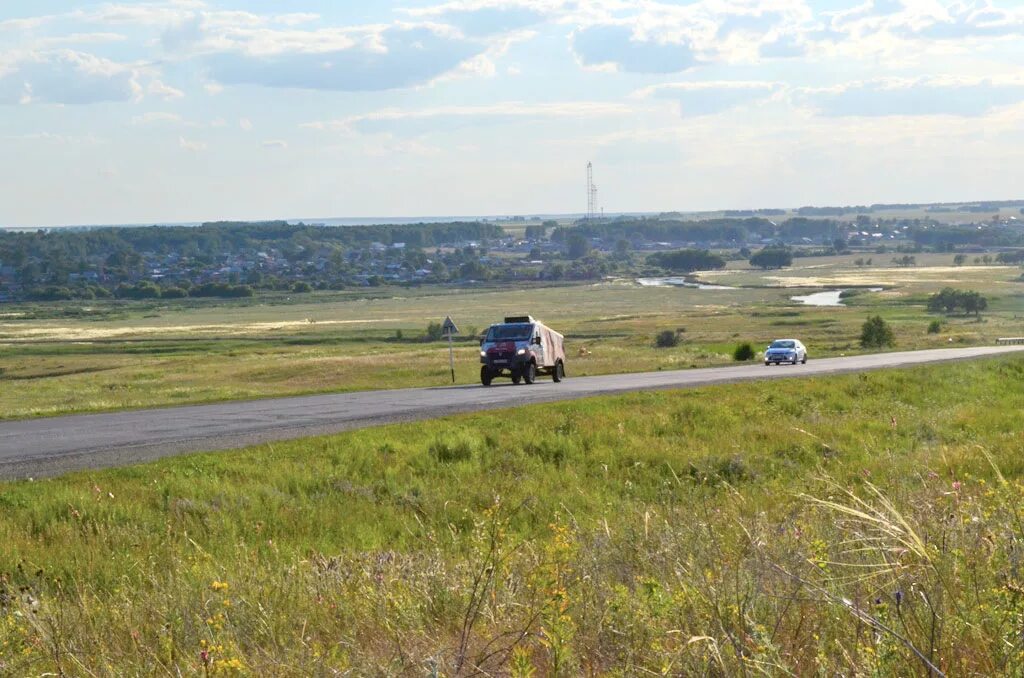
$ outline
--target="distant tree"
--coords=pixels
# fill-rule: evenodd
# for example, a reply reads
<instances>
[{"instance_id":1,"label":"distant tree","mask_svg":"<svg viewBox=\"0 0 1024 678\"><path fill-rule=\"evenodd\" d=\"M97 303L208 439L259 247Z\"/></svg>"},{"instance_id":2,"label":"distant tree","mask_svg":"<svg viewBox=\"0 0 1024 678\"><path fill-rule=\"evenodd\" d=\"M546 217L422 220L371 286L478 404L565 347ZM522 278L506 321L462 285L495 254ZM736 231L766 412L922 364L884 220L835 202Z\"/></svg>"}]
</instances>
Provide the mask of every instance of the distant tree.
<instances>
[{"instance_id":1,"label":"distant tree","mask_svg":"<svg viewBox=\"0 0 1024 678\"><path fill-rule=\"evenodd\" d=\"M1024 263L1024 250L1015 250L1013 251L1006 251L998 253L996 257L996 262L1003 264L1019 264Z\"/></svg>"},{"instance_id":2,"label":"distant tree","mask_svg":"<svg viewBox=\"0 0 1024 678\"><path fill-rule=\"evenodd\" d=\"M916 266L916 257L911 255L904 255L901 257L895 257L892 259L892 263L897 266L902 267L909 267Z\"/></svg>"},{"instance_id":3,"label":"distant tree","mask_svg":"<svg viewBox=\"0 0 1024 678\"><path fill-rule=\"evenodd\" d=\"M308 282L304 281L296 281L292 286L291 291L295 293L309 293L313 291L313 287Z\"/></svg>"},{"instance_id":4,"label":"distant tree","mask_svg":"<svg viewBox=\"0 0 1024 678\"><path fill-rule=\"evenodd\" d=\"M115 296L122 299L130 299L135 300L161 298L161 290L157 285L150 281L142 281L133 286L123 284L119 285L115 291Z\"/></svg>"},{"instance_id":5,"label":"distant tree","mask_svg":"<svg viewBox=\"0 0 1024 678\"><path fill-rule=\"evenodd\" d=\"M837 253L841 254L849 251L849 248L847 240L841 237L833 239L833 247Z\"/></svg>"},{"instance_id":6,"label":"distant tree","mask_svg":"<svg viewBox=\"0 0 1024 678\"><path fill-rule=\"evenodd\" d=\"M560 280L564 278L565 274L565 266L560 263L552 263L544 269L543 277L548 280Z\"/></svg>"},{"instance_id":7,"label":"distant tree","mask_svg":"<svg viewBox=\"0 0 1024 678\"><path fill-rule=\"evenodd\" d=\"M939 312L950 314L960 310L966 314L973 314L977 317L981 316L979 312L986 310L988 304L987 299L978 292L972 291L959 290L947 287L929 297L927 307L930 312Z\"/></svg>"},{"instance_id":8,"label":"distant tree","mask_svg":"<svg viewBox=\"0 0 1024 678\"><path fill-rule=\"evenodd\" d=\"M616 242L614 254L616 258L622 260L628 259L631 253L632 247L631 243L625 239L620 239Z\"/></svg>"},{"instance_id":9,"label":"distant tree","mask_svg":"<svg viewBox=\"0 0 1024 678\"><path fill-rule=\"evenodd\" d=\"M566 242L568 259L578 259L582 258L588 254L590 250L590 244L588 238L582 234L577 232L572 232L568 237Z\"/></svg>"},{"instance_id":10,"label":"distant tree","mask_svg":"<svg viewBox=\"0 0 1024 678\"><path fill-rule=\"evenodd\" d=\"M165 299L177 299L189 297L188 291L180 287L173 286L162 289L161 293L161 297Z\"/></svg>"},{"instance_id":11,"label":"distant tree","mask_svg":"<svg viewBox=\"0 0 1024 678\"><path fill-rule=\"evenodd\" d=\"M475 260L464 263L459 269L459 274L461 279L468 280L485 280L490 277L490 273L487 267L478 260Z\"/></svg>"},{"instance_id":12,"label":"distant tree","mask_svg":"<svg viewBox=\"0 0 1024 678\"><path fill-rule=\"evenodd\" d=\"M763 269L780 268L791 265L793 257L792 252L788 248L774 247L767 247L752 255L749 260L750 264Z\"/></svg>"},{"instance_id":13,"label":"distant tree","mask_svg":"<svg viewBox=\"0 0 1024 678\"><path fill-rule=\"evenodd\" d=\"M542 224L540 225L530 225L526 227L524 235L527 240L537 240L544 239L546 236L547 227Z\"/></svg>"},{"instance_id":14,"label":"distant tree","mask_svg":"<svg viewBox=\"0 0 1024 678\"><path fill-rule=\"evenodd\" d=\"M964 254L956 254L953 259L953 264L956 266L962 266L966 261L968 257Z\"/></svg>"},{"instance_id":15,"label":"distant tree","mask_svg":"<svg viewBox=\"0 0 1024 678\"><path fill-rule=\"evenodd\" d=\"M677 272L690 272L700 270L717 270L725 267L726 263L722 257L707 250L689 249L675 251L655 253L647 257L647 263Z\"/></svg>"},{"instance_id":16,"label":"distant tree","mask_svg":"<svg viewBox=\"0 0 1024 678\"><path fill-rule=\"evenodd\" d=\"M865 348L876 348L889 347L895 345L895 337L893 331L889 325L881 316L877 315L868 318L863 325L860 340L861 346Z\"/></svg>"}]
</instances>

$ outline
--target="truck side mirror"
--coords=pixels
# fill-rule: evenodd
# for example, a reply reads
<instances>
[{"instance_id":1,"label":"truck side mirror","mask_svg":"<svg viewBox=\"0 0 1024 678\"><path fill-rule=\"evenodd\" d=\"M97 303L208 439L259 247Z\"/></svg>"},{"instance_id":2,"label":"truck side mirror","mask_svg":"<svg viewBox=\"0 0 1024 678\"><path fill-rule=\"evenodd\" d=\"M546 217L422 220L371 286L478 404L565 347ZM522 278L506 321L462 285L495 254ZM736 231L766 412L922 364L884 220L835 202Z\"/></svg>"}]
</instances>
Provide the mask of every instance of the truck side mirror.
<instances>
[{"instance_id":1,"label":"truck side mirror","mask_svg":"<svg viewBox=\"0 0 1024 678\"><path fill-rule=\"evenodd\" d=\"M542 341L540 337L539 336L534 338L533 343L536 345L541 345Z\"/></svg>"}]
</instances>

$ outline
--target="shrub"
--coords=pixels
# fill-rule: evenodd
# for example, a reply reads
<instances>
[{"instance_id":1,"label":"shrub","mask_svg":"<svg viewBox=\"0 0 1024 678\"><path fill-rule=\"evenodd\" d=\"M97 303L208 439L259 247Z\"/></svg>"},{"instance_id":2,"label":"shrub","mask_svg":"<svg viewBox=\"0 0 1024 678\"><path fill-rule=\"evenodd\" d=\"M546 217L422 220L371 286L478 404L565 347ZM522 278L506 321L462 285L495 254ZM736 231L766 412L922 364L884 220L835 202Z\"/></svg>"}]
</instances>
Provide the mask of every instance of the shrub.
<instances>
[{"instance_id":1,"label":"shrub","mask_svg":"<svg viewBox=\"0 0 1024 678\"><path fill-rule=\"evenodd\" d=\"M313 287L308 282L304 281L298 281L292 284L291 291L295 293L309 293L313 291Z\"/></svg>"},{"instance_id":2,"label":"shrub","mask_svg":"<svg viewBox=\"0 0 1024 678\"><path fill-rule=\"evenodd\" d=\"M896 343L893 331L889 324L880 316L876 315L868 318L862 327L862 331L860 341L861 346L867 348L878 348L892 346Z\"/></svg>"},{"instance_id":3,"label":"shrub","mask_svg":"<svg viewBox=\"0 0 1024 678\"><path fill-rule=\"evenodd\" d=\"M164 288L161 293L161 297L165 299L179 299L189 297L188 291L180 287L172 287Z\"/></svg>"},{"instance_id":4,"label":"shrub","mask_svg":"<svg viewBox=\"0 0 1024 678\"><path fill-rule=\"evenodd\" d=\"M672 330L665 330L656 335L656 347L663 348L668 348L677 346L679 342L678 334Z\"/></svg>"},{"instance_id":5,"label":"shrub","mask_svg":"<svg viewBox=\"0 0 1024 678\"><path fill-rule=\"evenodd\" d=\"M467 430L463 430L437 438L430 446L429 452L438 462L447 463L471 460L475 454L483 448L484 442L477 434Z\"/></svg>"},{"instance_id":6,"label":"shrub","mask_svg":"<svg viewBox=\"0 0 1024 678\"><path fill-rule=\"evenodd\" d=\"M424 341L437 341L441 339L443 335L443 325L439 322L432 322L428 324L424 337Z\"/></svg>"},{"instance_id":7,"label":"shrub","mask_svg":"<svg viewBox=\"0 0 1024 678\"><path fill-rule=\"evenodd\" d=\"M930 322L928 326L927 333L930 334L937 334L941 331L942 327L942 323L939 319L935 319Z\"/></svg>"},{"instance_id":8,"label":"shrub","mask_svg":"<svg viewBox=\"0 0 1024 678\"><path fill-rule=\"evenodd\" d=\"M750 343L746 342L737 346L733 353L734 360L739 361L748 361L754 359L756 354Z\"/></svg>"}]
</instances>

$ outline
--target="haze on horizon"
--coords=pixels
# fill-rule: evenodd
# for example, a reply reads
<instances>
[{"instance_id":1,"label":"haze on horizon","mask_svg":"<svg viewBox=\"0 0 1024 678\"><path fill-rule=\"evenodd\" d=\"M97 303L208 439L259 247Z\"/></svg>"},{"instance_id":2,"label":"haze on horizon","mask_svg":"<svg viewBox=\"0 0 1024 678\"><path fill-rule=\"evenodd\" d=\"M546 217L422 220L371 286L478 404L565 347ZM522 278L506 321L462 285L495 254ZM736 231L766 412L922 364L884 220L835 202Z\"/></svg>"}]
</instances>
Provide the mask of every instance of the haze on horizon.
<instances>
[{"instance_id":1,"label":"haze on horizon","mask_svg":"<svg viewBox=\"0 0 1024 678\"><path fill-rule=\"evenodd\" d=\"M308 0L282 4L268 0L162 0L126 3L55 0L17 0L0 5L0 217L0 225L14 226L293 217L570 213L584 210L584 164L594 161L601 206L612 212L1019 198L1024 135L1024 5L1010 0L699 0L688 2L633 2L622 0L409 0L375 2Z\"/></svg>"}]
</instances>

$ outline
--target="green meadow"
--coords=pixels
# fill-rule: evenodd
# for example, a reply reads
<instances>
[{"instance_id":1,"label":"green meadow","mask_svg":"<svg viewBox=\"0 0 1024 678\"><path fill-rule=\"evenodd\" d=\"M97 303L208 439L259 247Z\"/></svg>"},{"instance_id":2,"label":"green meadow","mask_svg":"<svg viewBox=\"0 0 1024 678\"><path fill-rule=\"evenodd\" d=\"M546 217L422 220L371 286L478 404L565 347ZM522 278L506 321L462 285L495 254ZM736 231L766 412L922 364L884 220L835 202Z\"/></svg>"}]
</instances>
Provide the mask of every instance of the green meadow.
<instances>
[{"instance_id":1,"label":"green meadow","mask_svg":"<svg viewBox=\"0 0 1024 678\"><path fill-rule=\"evenodd\" d=\"M1024 669L1022 546L1024 359L1007 358L824 378L629 395L523 408L170 459L138 466L0 486L0 675L131 676L322 676L953 675L1019 675Z\"/></svg>"},{"instance_id":2,"label":"green meadow","mask_svg":"<svg viewBox=\"0 0 1024 678\"><path fill-rule=\"evenodd\" d=\"M796 259L792 268L763 272L736 261L722 271L700 274L706 281L737 287L723 290L639 286L633 279L606 280L596 284L499 289L483 287L393 289L268 296L244 301L100 302L84 307L56 303L10 307L0 319L0 419L324 392L439 385L450 381L446 343L422 341L426 326L452 314L463 333L456 345L458 382L475 383L478 378L476 335L506 314L530 313L567 335L568 376L712 366L730 363L735 345L750 341L758 350L774 337L798 335L809 347L812 358L857 353L860 326L869 314L881 313L895 328L898 350L993 343L998 337L1024 335L1024 289L1019 268L1003 266L952 266L952 255L918 255L918 267L890 266L892 254ZM925 311L927 296L948 285L976 290L989 297L989 309L980 318L935 316ZM824 289L852 289L859 293L837 308L807 307L790 298ZM664 330L677 331L681 343L672 348L655 348L655 336ZM943 322L940 333L928 334L927 326L938 317ZM856 259L872 258L873 266L856 265Z\"/></svg>"}]
</instances>

